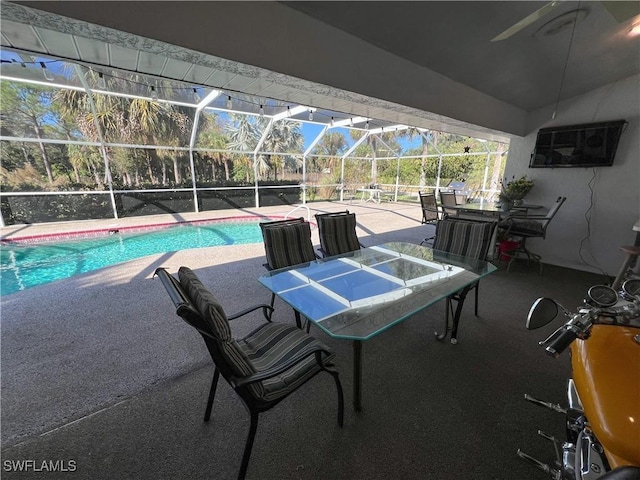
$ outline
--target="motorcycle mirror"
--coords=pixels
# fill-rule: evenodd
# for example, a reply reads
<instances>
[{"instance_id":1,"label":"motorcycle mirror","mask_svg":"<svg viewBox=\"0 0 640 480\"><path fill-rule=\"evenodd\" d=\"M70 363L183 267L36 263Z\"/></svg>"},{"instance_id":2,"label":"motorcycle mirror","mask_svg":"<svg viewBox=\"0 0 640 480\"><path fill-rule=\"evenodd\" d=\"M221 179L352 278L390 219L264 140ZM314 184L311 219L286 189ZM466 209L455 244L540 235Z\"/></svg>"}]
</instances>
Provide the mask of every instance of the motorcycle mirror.
<instances>
[{"instance_id":1,"label":"motorcycle mirror","mask_svg":"<svg viewBox=\"0 0 640 480\"><path fill-rule=\"evenodd\" d=\"M534 302L527 317L526 328L529 330L534 330L546 326L558 316L558 304L552 298L541 297Z\"/></svg>"}]
</instances>

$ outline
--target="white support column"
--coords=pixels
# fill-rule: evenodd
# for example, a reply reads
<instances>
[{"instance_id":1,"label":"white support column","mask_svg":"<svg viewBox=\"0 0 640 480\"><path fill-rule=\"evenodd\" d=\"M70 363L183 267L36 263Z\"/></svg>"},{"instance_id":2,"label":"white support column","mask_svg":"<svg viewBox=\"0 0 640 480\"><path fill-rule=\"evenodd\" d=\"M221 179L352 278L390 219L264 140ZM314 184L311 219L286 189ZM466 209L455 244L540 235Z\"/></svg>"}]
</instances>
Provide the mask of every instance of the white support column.
<instances>
[{"instance_id":1,"label":"white support column","mask_svg":"<svg viewBox=\"0 0 640 480\"><path fill-rule=\"evenodd\" d=\"M303 190L303 194L302 203L306 204L306 159L309 154L316 146L327 131L329 127L327 124L311 143L308 147L303 154L303 176L302 180L303 184L302 186ZM341 201L342 199L342 191L341 193ZM342 173L341 176L341 183L342 181Z\"/></svg>"},{"instance_id":2,"label":"white support column","mask_svg":"<svg viewBox=\"0 0 640 480\"><path fill-rule=\"evenodd\" d=\"M486 191L486 185L488 174L491 154L490 149L489 149L486 141L478 139L483 145L487 154L486 156L482 188L483 198Z\"/></svg>"},{"instance_id":3,"label":"white support column","mask_svg":"<svg viewBox=\"0 0 640 480\"><path fill-rule=\"evenodd\" d=\"M194 209L196 213L199 213L199 209L197 191L197 186L194 161L194 149L197 138L197 130L201 113L208 104L220 94L220 91L213 90L197 105L194 118L192 130L190 138L189 147L190 168L191 174L194 203Z\"/></svg>"},{"instance_id":4,"label":"white support column","mask_svg":"<svg viewBox=\"0 0 640 480\"><path fill-rule=\"evenodd\" d=\"M397 202L399 184L400 162L400 157L399 152L396 151L394 152L397 158L397 165L396 178L394 196L394 202ZM395 150L385 142L381 137L377 136L377 139L391 151Z\"/></svg>"},{"instance_id":5,"label":"white support column","mask_svg":"<svg viewBox=\"0 0 640 480\"><path fill-rule=\"evenodd\" d=\"M258 171L257 166L257 159L258 153L265 141L272 128L274 122L274 118L271 118L264 131L262 134L260 139L255 148L253 153L254 171L255 198L255 208L259 208L260 205L259 198Z\"/></svg>"},{"instance_id":6,"label":"white support column","mask_svg":"<svg viewBox=\"0 0 640 480\"><path fill-rule=\"evenodd\" d=\"M347 157L361 144L367 139L370 134L369 132L366 132L360 139L356 141L352 147L346 151L341 158L341 181L344 182L344 162ZM341 202L343 198L341 194Z\"/></svg>"},{"instance_id":7,"label":"white support column","mask_svg":"<svg viewBox=\"0 0 640 480\"><path fill-rule=\"evenodd\" d=\"M100 149L105 167L105 174L107 179L114 218L119 219L113 189L113 185L108 157L102 132L100 125L97 119L97 114L92 91L85 78L80 65L74 63L74 68L78 77L80 80L87 94L95 128L99 138Z\"/></svg>"}]
</instances>

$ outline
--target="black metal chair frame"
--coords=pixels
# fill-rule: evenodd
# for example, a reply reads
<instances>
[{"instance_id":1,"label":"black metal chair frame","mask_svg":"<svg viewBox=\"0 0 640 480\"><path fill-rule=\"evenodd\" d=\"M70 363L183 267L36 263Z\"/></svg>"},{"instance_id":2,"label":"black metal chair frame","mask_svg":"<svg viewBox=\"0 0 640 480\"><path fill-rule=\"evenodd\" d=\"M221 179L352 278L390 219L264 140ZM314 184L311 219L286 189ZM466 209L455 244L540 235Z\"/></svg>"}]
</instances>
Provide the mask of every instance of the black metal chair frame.
<instances>
[{"instance_id":1,"label":"black metal chair frame","mask_svg":"<svg viewBox=\"0 0 640 480\"><path fill-rule=\"evenodd\" d=\"M220 352L219 344L220 340L215 337L204 321L180 282L163 268L157 268L154 274L160 279L176 309L176 314L200 333L206 345L214 364L214 372L206 406L204 417L205 422L209 421L220 373L238 395L250 414L250 426L243 454L238 480L243 480L246 474L258 425L259 414L272 408L283 400L322 371L329 373L335 381L338 397L338 426L343 427L344 409L344 402L342 386L339 378L339 374L332 363L324 363L321 356L328 351L317 349L300 354L294 354L288 360L277 367L244 377L235 376L223 355ZM319 368L317 372L283 396L272 401L256 398L249 389L250 385L279 375L305 360L313 353ZM226 318L230 321L236 319L256 310L261 309L266 320L270 323L273 310L271 306L262 304L253 306Z\"/></svg>"},{"instance_id":2,"label":"black metal chair frame","mask_svg":"<svg viewBox=\"0 0 640 480\"><path fill-rule=\"evenodd\" d=\"M275 228L282 226L295 224L308 223L301 216L296 218L278 220L274 220L266 222L262 222L259 224L262 232L263 240L264 238L264 231L268 228ZM302 329L302 321L300 313L294 309L295 320L298 327ZM262 265L269 271L271 271L275 269L270 265L267 256L267 262ZM275 302L276 294L272 293L270 302L270 306L273 308ZM306 330L308 332L310 328L310 323L307 323ZM314 257L319 258L316 254ZM287 266L293 266L292 264Z\"/></svg>"},{"instance_id":3,"label":"black metal chair frame","mask_svg":"<svg viewBox=\"0 0 640 480\"><path fill-rule=\"evenodd\" d=\"M506 238L512 236L521 238L518 247L516 249L503 253L510 258L507 267L508 272L511 266L514 261L526 257L528 262L533 261L539 263L539 272L542 273L543 267L541 260L541 256L530 251L526 247L526 242L527 238L540 238L544 239L546 236L546 231L548 226L562 205L566 201L566 197L559 196L555 203L546 215L511 215L501 223L500 228L503 228L503 236ZM523 221L535 221L539 222L541 229L539 232L529 232L518 228L518 220Z\"/></svg>"},{"instance_id":4,"label":"black metal chair frame","mask_svg":"<svg viewBox=\"0 0 640 480\"><path fill-rule=\"evenodd\" d=\"M456 198L456 193L452 191L446 192L448 191L439 191L441 207L444 216L457 216L458 211L454 209L448 208L447 207L455 206L458 204Z\"/></svg>"},{"instance_id":5,"label":"black metal chair frame","mask_svg":"<svg viewBox=\"0 0 640 480\"><path fill-rule=\"evenodd\" d=\"M480 280L479 280L446 297L446 305L445 330L441 333L436 332L435 335L438 340L443 340L449 330L449 316L453 317L453 324L451 328L451 344L457 344L457 333L462 310L467 294L475 289L474 302L474 315L478 317L478 306L479 286ZM492 240L498 224L498 221L489 221L462 219L458 219L454 217L444 217L448 221L471 223L489 223L493 225L490 236ZM485 260L489 254L489 250L493 247L491 240L483 257L477 260ZM453 309L453 301L456 301L456 310ZM434 253L434 260L437 255L437 250Z\"/></svg>"},{"instance_id":6,"label":"black metal chair frame","mask_svg":"<svg viewBox=\"0 0 640 480\"><path fill-rule=\"evenodd\" d=\"M433 224L442 219L442 213L437 203L435 193L430 193L418 192L422 210L422 224ZM420 245L431 242L435 239L435 235L430 237L425 237L420 243Z\"/></svg>"}]
</instances>

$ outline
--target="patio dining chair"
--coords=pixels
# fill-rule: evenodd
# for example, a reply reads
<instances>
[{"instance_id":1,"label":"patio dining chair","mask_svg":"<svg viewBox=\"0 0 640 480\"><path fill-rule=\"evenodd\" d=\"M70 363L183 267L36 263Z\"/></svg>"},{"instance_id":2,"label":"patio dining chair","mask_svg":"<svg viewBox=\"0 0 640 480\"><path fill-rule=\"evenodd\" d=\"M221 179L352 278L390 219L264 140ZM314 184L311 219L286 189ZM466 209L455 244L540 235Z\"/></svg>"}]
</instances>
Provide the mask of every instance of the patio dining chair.
<instances>
[{"instance_id":1,"label":"patio dining chair","mask_svg":"<svg viewBox=\"0 0 640 480\"><path fill-rule=\"evenodd\" d=\"M426 224L435 223L441 218L441 213L436 202L436 198L434 193L427 193L419 192L419 196L422 210L423 213L422 218L422 224Z\"/></svg>"},{"instance_id":2,"label":"patio dining chair","mask_svg":"<svg viewBox=\"0 0 640 480\"><path fill-rule=\"evenodd\" d=\"M338 372L332 362L335 355L330 348L295 326L271 322L272 307L265 305L257 305L234 315L227 316L216 298L202 283L192 270L183 266L179 270L177 279L163 268L158 268L155 272L164 286L176 309L176 314L200 333L208 350L214 365L214 372L203 420L209 421L220 373L229 384L247 408L250 415L250 426L237 479L243 480L246 474L258 425L259 414L274 407L320 372L328 372L334 379L338 396L338 425L342 428L344 409L343 392ZM242 339L233 339L229 321L260 309L263 313L266 321Z\"/></svg>"},{"instance_id":3,"label":"patio dining chair","mask_svg":"<svg viewBox=\"0 0 640 480\"><path fill-rule=\"evenodd\" d=\"M342 212L317 214L315 216L318 228L320 243L320 251L323 257L333 256L358 250L362 247L356 234L356 215L347 211Z\"/></svg>"},{"instance_id":4,"label":"patio dining chair","mask_svg":"<svg viewBox=\"0 0 640 480\"><path fill-rule=\"evenodd\" d=\"M274 270L310 262L317 258L311 238L310 223L301 218L296 218L263 222L259 224L261 229L267 262L263 265L269 270ZM299 312L294 309L297 326L301 328L302 324ZM272 293L270 304L273 308L276 294Z\"/></svg>"},{"instance_id":5,"label":"patio dining chair","mask_svg":"<svg viewBox=\"0 0 640 480\"><path fill-rule=\"evenodd\" d=\"M436 235L433 246L434 250L462 256L472 259L485 260L493 246L494 232L497 227L497 221L476 221L460 220L453 218L446 218L437 222ZM443 339L449 327L448 323L449 313L453 316L454 321L451 331L451 343L457 343L457 333L459 320L466 296L471 290L475 290L474 313L478 317L478 302L479 280L446 298L445 333L436 335L438 339ZM453 312L453 302L456 302L456 313Z\"/></svg>"},{"instance_id":6,"label":"patio dining chair","mask_svg":"<svg viewBox=\"0 0 640 480\"><path fill-rule=\"evenodd\" d=\"M512 264L515 260L522 259L529 261L536 261L539 265L539 272L542 273L543 265L541 261L541 256L528 250L526 246L526 240L529 238L545 238L548 225L566 200L566 197L558 197L555 203L544 216L538 215L511 215L499 224L503 238L511 238L520 239L517 247L505 254L510 258L507 268L509 272Z\"/></svg>"},{"instance_id":7,"label":"patio dining chair","mask_svg":"<svg viewBox=\"0 0 640 480\"><path fill-rule=\"evenodd\" d=\"M456 209L448 208L446 207L454 207L458 204L456 200L456 193L452 191L449 192L445 191L440 191L440 197L443 214L447 216L457 216L458 212Z\"/></svg>"},{"instance_id":8,"label":"patio dining chair","mask_svg":"<svg viewBox=\"0 0 640 480\"><path fill-rule=\"evenodd\" d=\"M437 204L436 198L434 193L429 193L419 192L419 196L422 210L422 224L434 224L441 219L441 212ZM427 237L422 240L421 245L425 243L432 242L435 236Z\"/></svg>"}]
</instances>

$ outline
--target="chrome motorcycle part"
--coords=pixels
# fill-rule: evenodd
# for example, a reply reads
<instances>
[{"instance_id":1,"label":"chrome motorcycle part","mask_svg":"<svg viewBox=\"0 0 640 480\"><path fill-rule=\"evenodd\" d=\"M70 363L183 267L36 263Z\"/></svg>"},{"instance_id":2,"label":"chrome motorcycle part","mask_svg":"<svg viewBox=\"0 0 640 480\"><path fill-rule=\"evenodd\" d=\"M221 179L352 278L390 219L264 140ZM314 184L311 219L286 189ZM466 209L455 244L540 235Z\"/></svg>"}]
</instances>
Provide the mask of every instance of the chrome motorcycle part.
<instances>
[{"instance_id":1,"label":"chrome motorcycle part","mask_svg":"<svg viewBox=\"0 0 640 480\"><path fill-rule=\"evenodd\" d=\"M563 457L561 467L562 476L563 480L581 480L576 474L575 468L575 464L576 452L575 444L566 441L563 445Z\"/></svg>"},{"instance_id":2,"label":"chrome motorcycle part","mask_svg":"<svg viewBox=\"0 0 640 480\"><path fill-rule=\"evenodd\" d=\"M562 480L561 472L542 462L518 449L516 454L521 458L542 471L550 475L552 479L557 480Z\"/></svg>"},{"instance_id":3,"label":"chrome motorcycle part","mask_svg":"<svg viewBox=\"0 0 640 480\"><path fill-rule=\"evenodd\" d=\"M567 396L569 408L575 410L583 411L583 406L579 396L573 379L569 379L567 389Z\"/></svg>"},{"instance_id":4,"label":"chrome motorcycle part","mask_svg":"<svg viewBox=\"0 0 640 480\"><path fill-rule=\"evenodd\" d=\"M622 285L622 290L628 300L633 301L635 297L640 295L640 279L630 279L625 281Z\"/></svg>"},{"instance_id":5,"label":"chrome motorcycle part","mask_svg":"<svg viewBox=\"0 0 640 480\"><path fill-rule=\"evenodd\" d=\"M559 405L537 399L528 394L524 395L525 400L537 405L551 410L559 413L566 414L566 409L565 409Z\"/></svg>"},{"instance_id":6,"label":"chrome motorcycle part","mask_svg":"<svg viewBox=\"0 0 640 480\"><path fill-rule=\"evenodd\" d=\"M529 330L534 330L547 325L557 317L558 313L558 304L553 299L541 297L534 302L527 317L526 328Z\"/></svg>"},{"instance_id":7,"label":"chrome motorcycle part","mask_svg":"<svg viewBox=\"0 0 640 480\"><path fill-rule=\"evenodd\" d=\"M576 471L579 471L582 480L594 480L599 478L608 468L606 461L603 457L603 449L592 433L585 428L580 434L576 447L576 462Z\"/></svg>"},{"instance_id":8,"label":"chrome motorcycle part","mask_svg":"<svg viewBox=\"0 0 640 480\"><path fill-rule=\"evenodd\" d=\"M618 301L618 295L614 289L605 285L596 285L589 288L587 295L586 301L591 305L598 307L606 308L615 305Z\"/></svg>"},{"instance_id":9,"label":"chrome motorcycle part","mask_svg":"<svg viewBox=\"0 0 640 480\"><path fill-rule=\"evenodd\" d=\"M539 436L540 436L545 439L550 441L553 445L556 456L556 461L558 465L561 465L561 457L560 452L561 446L561 442L553 436L546 433L540 430L537 431L537 432Z\"/></svg>"}]
</instances>

